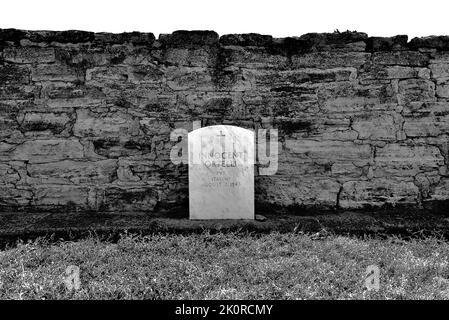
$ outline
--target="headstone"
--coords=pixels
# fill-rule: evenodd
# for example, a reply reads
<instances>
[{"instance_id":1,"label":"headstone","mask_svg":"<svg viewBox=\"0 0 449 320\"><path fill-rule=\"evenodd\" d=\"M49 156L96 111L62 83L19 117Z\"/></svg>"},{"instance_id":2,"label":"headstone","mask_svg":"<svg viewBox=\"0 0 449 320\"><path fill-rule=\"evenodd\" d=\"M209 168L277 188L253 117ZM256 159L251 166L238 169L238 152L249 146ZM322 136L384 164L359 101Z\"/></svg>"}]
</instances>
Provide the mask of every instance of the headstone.
<instances>
[{"instance_id":1,"label":"headstone","mask_svg":"<svg viewBox=\"0 0 449 320\"><path fill-rule=\"evenodd\" d=\"M250 130L232 126L220 125L201 128L188 133L188 140L189 150L188 154L189 162L189 197L190 219L254 219L254 133Z\"/></svg>"}]
</instances>

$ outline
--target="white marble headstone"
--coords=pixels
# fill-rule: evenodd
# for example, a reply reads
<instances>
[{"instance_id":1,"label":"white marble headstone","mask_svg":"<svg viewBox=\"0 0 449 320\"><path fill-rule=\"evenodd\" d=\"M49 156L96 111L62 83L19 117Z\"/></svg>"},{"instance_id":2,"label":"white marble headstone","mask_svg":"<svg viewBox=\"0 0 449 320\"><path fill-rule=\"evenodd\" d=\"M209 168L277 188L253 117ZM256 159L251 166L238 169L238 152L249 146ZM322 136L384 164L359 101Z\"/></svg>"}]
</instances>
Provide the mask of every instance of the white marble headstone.
<instances>
[{"instance_id":1,"label":"white marble headstone","mask_svg":"<svg viewBox=\"0 0 449 320\"><path fill-rule=\"evenodd\" d=\"M254 135L253 131L233 126L218 125L201 128L188 133L189 157L189 197L190 219L254 219Z\"/></svg>"}]
</instances>

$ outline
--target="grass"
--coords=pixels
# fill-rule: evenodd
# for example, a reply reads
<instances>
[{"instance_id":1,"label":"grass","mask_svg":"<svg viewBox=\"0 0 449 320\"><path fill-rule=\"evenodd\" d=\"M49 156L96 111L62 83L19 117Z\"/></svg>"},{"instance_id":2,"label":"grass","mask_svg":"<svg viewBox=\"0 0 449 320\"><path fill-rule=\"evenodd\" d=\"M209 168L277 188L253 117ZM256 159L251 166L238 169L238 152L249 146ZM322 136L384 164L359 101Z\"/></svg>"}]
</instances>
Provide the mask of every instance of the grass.
<instances>
[{"instance_id":1,"label":"grass","mask_svg":"<svg viewBox=\"0 0 449 320\"><path fill-rule=\"evenodd\" d=\"M279 234L257 235L232 233L214 234L203 233L198 235L157 235L142 237L125 233L117 243L100 241L94 237L74 242L50 242L42 239L8 248L0 252L0 299L449 299L449 247L447 242L436 238L405 241L397 238L381 239L364 239L336 236L329 236L323 239L316 239L312 236L303 234ZM66 268L70 265L80 266L81 289L77 291L68 291L63 282ZM368 291L365 286L364 274L368 265L377 265L380 269L380 291Z\"/></svg>"}]
</instances>

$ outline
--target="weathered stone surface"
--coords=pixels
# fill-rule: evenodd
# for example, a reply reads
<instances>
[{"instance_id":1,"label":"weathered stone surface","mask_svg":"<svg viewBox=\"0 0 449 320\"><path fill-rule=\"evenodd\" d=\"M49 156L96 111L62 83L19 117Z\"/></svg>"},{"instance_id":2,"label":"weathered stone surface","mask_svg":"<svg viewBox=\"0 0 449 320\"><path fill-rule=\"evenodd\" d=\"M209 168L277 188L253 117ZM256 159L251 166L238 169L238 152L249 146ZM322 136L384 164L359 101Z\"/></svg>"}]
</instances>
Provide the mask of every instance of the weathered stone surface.
<instances>
[{"instance_id":1,"label":"weathered stone surface","mask_svg":"<svg viewBox=\"0 0 449 320\"><path fill-rule=\"evenodd\" d=\"M10 29L0 29L0 43L5 42L12 42L16 44L18 44L22 38L26 37L26 32L22 30L13 29L9 28Z\"/></svg>"},{"instance_id":2,"label":"weathered stone surface","mask_svg":"<svg viewBox=\"0 0 449 320\"><path fill-rule=\"evenodd\" d=\"M186 164L176 165L170 161L171 150L179 142L169 136L173 130L220 124L235 125L249 129L266 128L278 129L279 146L278 171L272 176L260 176L256 166L255 195L256 207L270 206L295 208L361 208L388 205L425 205L448 200L447 183L449 172L449 51L447 36L414 39L408 44L406 36L383 38L356 32L313 34L277 39L267 35L250 34L218 36L214 31L178 31L155 39L153 34L136 32L116 34L75 31L29 31L6 29L0 31L0 211L26 207L47 210L60 206L70 210L137 211L153 212L188 208L188 173Z\"/></svg>"},{"instance_id":3,"label":"weathered stone surface","mask_svg":"<svg viewBox=\"0 0 449 320\"><path fill-rule=\"evenodd\" d=\"M18 129L19 125L16 119L20 109L20 107L14 103L10 103L0 102L0 136L5 139L11 137Z\"/></svg>"},{"instance_id":4,"label":"weathered stone surface","mask_svg":"<svg viewBox=\"0 0 449 320\"><path fill-rule=\"evenodd\" d=\"M106 98L105 94L101 90L97 88L87 86L77 83L58 81L50 81L46 82L42 82L40 96L44 101L48 98L49 99L67 99L67 103L71 103L73 101L77 99L83 98L87 98L92 101L93 100L97 100L101 98Z\"/></svg>"},{"instance_id":5,"label":"weathered stone surface","mask_svg":"<svg viewBox=\"0 0 449 320\"><path fill-rule=\"evenodd\" d=\"M429 56L420 52L414 51L398 51L392 52L386 51L388 52L379 52L373 53L372 61L376 64L387 65L413 66L423 67L426 66L429 61Z\"/></svg>"},{"instance_id":6,"label":"weathered stone surface","mask_svg":"<svg viewBox=\"0 0 449 320\"><path fill-rule=\"evenodd\" d=\"M26 37L28 39L33 42L37 42L38 43L43 42L74 43L80 43L89 42L94 40L94 33L92 32L76 30L68 30L64 31L43 31L29 32Z\"/></svg>"},{"instance_id":7,"label":"weathered stone surface","mask_svg":"<svg viewBox=\"0 0 449 320\"><path fill-rule=\"evenodd\" d=\"M359 100L363 104L363 100L368 100L371 105L374 98L376 102L374 106L381 104L393 102L397 102L395 95L396 93L393 84L389 81L386 82L382 81L372 81L365 83L359 83L355 82L344 82L321 84L318 88L317 93L319 98L325 103L330 100L341 97ZM360 79L361 75L357 77Z\"/></svg>"},{"instance_id":8,"label":"weathered stone surface","mask_svg":"<svg viewBox=\"0 0 449 320\"><path fill-rule=\"evenodd\" d=\"M449 119L448 104L445 102L440 102L436 103L419 103L416 109L412 106L404 110L404 131L408 137L435 137L449 132Z\"/></svg>"},{"instance_id":9,"label":"weathered stone surface","mask_svg":"<svg viewBox=\"0 0 449 320\"><path fill-rule=\"evenodd\" d=\"M51 163L31 164L28 167L28 174L34 184L81 184L85 185L110 183L116 178L117 160L109 159L108 160L94 161L81 161L65 160Z\"/></svg>"},{"instance_id":10,"label":"weathered stone surface","mask_svg":"<svg viewBox=\"0 0 449 320\"><path fill-rule=\"evenodd\" d=\"M442 201L446 201L449 195L449 179L445 178L447 179L442 179L435 188L436 189L432 192L430 201L433 200Z\"/></svg>"},{"instance_id":11,"label":"weathered stone surface","mask_svg":"<svg viewBox=\"0 0 449 320\"><path fill-rule=\"evenodd\" d=\"M9 62L22 64L23 63L51 63L55 61L55 52L54 48L24 47L19 47L17 48L13 47L11 48L5 48L3 53L3 57L5 61Z\"/></svg>"},{"instance_id":12,"label":"weathered stone surface","mask_svg":"<svg viewBox=\"0 0 449 320\"><path fill-rule=\"evenodd\" d=\"M77 70L69 67L65 65L53 64L46 65L42 64L32 68L31 77L32 81L57 81L74 82L84 80L84 75Z\"/></svg>"},{"instance_id":13,"label":"weathered stone surface","mask_svg":"<svg viewBox=\"0 0 449 320\"><path fill-rule=\"evenodd\" d=\"M22 144L18 145L11 153L10 157L14 160L21 160L28 161L31 163L42 163L53 162L68 159L82 159L84 155L83 147L79 141L74 139L52 139L50 140L39 140L31 141L33 140L26 141Z\"/></svg>"},{"instance_id":14,"label":"weathered stone surface","mask_svg":"<svg viewBox=\"0 0 449 320\"><path fill-rule=\"evenodd\" d=\"M153 33L128 32L127 32L123 33L116 34L106 33L95 33L94 35L95 41L102 43L118 44L129 43L136 45L152 45L155 40L155 37Z\"/></svg>"},{"instance_id":15,"label":"weathered stone surface","mask_svg":"<svg viewBox=\"0 0 449 320\"><path fill-rule=\"evenodd\" d=\"M83 186L71 185L67 185L39 184L35 186L35 191L31 205L39 207L48 207L53 208L56 206L71 206L78 207L84 209L88 209L88 189Z\"/></svg>"},{"instance_id":16,"label":"weathered stone surface","mask_svg":"<svg viewBox=\"0 0 449 320\"><path fill-rule=\"evenodd\" d=\"M292 58L292 63L294 67L300 67L309 68L314 67L318 68L325 69L340 67L360 67L365 64L369 60L371 55L369 53L361 52L350 52L328 51L321 52L317 52L307 53L300 55L294 55Z\"/></svg>"},{"instance_id":17,"label":"weathered stone surface","mask_svg":"<svg viewBox=\"0 0 449 320\"><path fill-rule=\"evenodd\" d=\"M431 71L431 78L433 79L448 78L449 76L449 62L441 62L437 63L431 63L429 66L429 67Z\"/></svg>"},{"instance_id":18,"label":"weathered stone surface","mask_svg":"<svg viewBox=\"0 0 449 320\"><path fill-rule=\"evenodd\" d=\"M267 88L273 91L278 91L281 87L284 91L286 87L290 87L291 91L299 85L310 83L340 82L353 80L357 77L357 72L355 68L335 68L326 70L305 68L303 69L275 72L267 72L256 75L256 88L263 89Z\"/></svg>"},{"instance_id":19,"label":"weathered stone surface","mask_svg":"<svg viewBox=\"0 0 449 320\"><path fill-rule=\"evenodd\" d=\"M406 35L399 35L392 37L369 37L366 42L367 42L367 51L382 51L399 50L403 50L407 48L407 44L408 36Z\"/></svg>"},{"instance_id":20,"label":"weathered stone surface","mask_svg":"<svg viewBox=\"0 0 449 320\"><path fill-rule=\"evenodd\" d=\"M195 49L179 48L168 48L164 53L163 59L168 63L175 65L181 66L196 67L210 67L214 66L216 62L216 58L214 54L209 51L202 48ZM161 77L162 73L161 71L156 75L159 80Z\"/></svg>"},{"instance_id":21,"label":"weathered stone surface","mask_svg":"<svg viewBox=\"0 0 449 320\"><path fill-rule=\"evenodd\" d=\"M368 139L373 140L395 140L399 138L400 132L402 125L402 120L397 114L373 113L372 115L356 118L353 120L352 129L358 133L358 139L364 140Z\"/></svg>"},{"instance_id":22,"label":"weathered stone surface","mask_svg":"<svg viewBox=\"0 0 449 320\"><path fill-rule=\"evenodd\" d=\"M224 68L228 66L235 66L240 68L261 69L281 69L289 68L289 59L284 55L277 53L269 52L266 48L254 47L229 46L224 48L220 56L216 57L216 66L219 67Z\"/></svg>"},{"instance_id":23,"label":"weathered stone surface","mask_svg":"<svg viewBox=\"0 0 449 320\"><path fill-rule=\"evenodd\" d=\"M30 205L33 195L33 193L29 190L24 189L20 188L15 188L14 185L4 185L0 184L0 193L2 196L0 199L0 206L9 207L20 207Z\"/></svg>"},{"instance_id":24,"label":"weathered stone surface","mask_svg":"<svg viewBox=\"0 0 449 320\"><path fill-rule=\"evenodd\" d=\"M77 114L76 121L74 125L73 132L75 136L84 137L90 136L101 137L116 137L137 135L139 131L139 121L128 114L119 111L114 113L104 114L100 114L84 109L78 109Z\"/></svg>"},{"instance_id":25,"label":"weathered stone surface","mask_svg":"<svg viewBox=\"0 0 449 320\"><path fill-rule=\"evenodd\" d=\"M380 207L386 204L395 205L402 205L400 204L411 205L416 204L418 200L419 190L417 186L412 181L397 181L390 179L376 179L369 181L351 181L344 183L343 188L340 195L339 202L340 207L346 209L355 209L375 207Z\"/></svg>"},{"instance_id":26,"label":"weathered stone surface","mask_svg":"<svg viewBox=\"0 0 449 320\"><path fill-rule=\"evenodd\" d=\"M421 172L425 172L438 170L439 167L444 165L444 158L437 147L433 146L412 146L397 144L389 144L382 148L377 148L376 155L374 159L375 163L374 176L387 178L393 176L401 176L412 177Z\"/></svg>"},{"instance_id":27,"label":"weathered stone surface","mask_svg":"<svg viewBox=\"0 0 449 320\"><path fill-rule=\"evenodd\" d=\"M435 85L432 81L423 79L408 79L399 81L398 88L399 95L398 96L400 104L404 105L411 102L422 101L435 101Z\"/></svg>"},{"instance_id":28,"label":"weathered stone surface","mask_svg":"<svg viewBox=\"0 0 449 320\"><path fill-rule=\"evenodd\" d=\"M256 192L256 202L265 203L276 205L282 202L284 207L315 207L318 202L321 208L333 208L336 206L338 195L340 188L340 184L332 179L306 179L287 177L280 177L274 176L272 177L265 177L259 180L264 182L259 184L259 192Z\"/></svg>"},{"instance_id":29,"label":"weathered stone surface","mask_svg":"<svg viewBox=\"0 0 449 320\"><path fill-rule=\"evenodd\" d=\"M188 67L184 68L170 67L166 71L167 83L168 87L173 90L178 91L188 90L192 90L196 89L200 91L214 91L215 87L212 81L212 76L208 69L200 67Z\"/></svg>"},{"instance_id":30,"label":"weathered stone surface","mask_svg":"<svg viewBox=\"0 0 449 320\"><path fill-rule=\"evenodd\" d=\"M26 66L12 65L0 65L0 86L2 86L12 84L25 84L29 83L29 70Z\"/></svg>"},{"instance_id":31,"label":"weathered stone surface","mask_svg":"<svg viewBox=\"0 0 449 320\"><path fill-rule=\"evenodd\" d=\"M384 65L374 65L369 67L360 74L360 79L365 81L372 80L388 80L397 79L420 78L429 78L430 74L426 68L421 68L402 66L397 65L393 66Z\"/></svg>"},{"instance_id":32,"label":"weathered stone surface","mask_svg":"<svg viewBox=\"0 0 449 320\"><path fill-rule=\"evenodd\" d=\"M174 32L171 34L161 34L159 37L159 41L165 45L171 47L190 47L203 46L214 45L218 44L219 37L217 33L213 31L190 31L180 30Z\"/></svg>"},{"instance_id":33,"label":"weathered stone surface","mask_svg":"<svg viewBox=\"0 0 449 320\"><path fill-rule=\"evenodd\" d=\"M160 199L157 190L151 186L137 186L129 185L124 187L116 186L109 187L105 189L101 205L102 210L116 210L120 212L132 212L138 210L153 211L155 207L159 202Z\"/></svg>"},{"instance_id":34,"label":"weathered stone surface","mask_svg":"<svg viewBox=\"0 0 449 320\"><path fill-rule=\"evenodd\" d=\"M410 48L415 49L424 48L428 48L440 50L449 50L449 37L447 36L428 36L430 37L413 38L408 45Z\"/></svg>"},{"instance_id":35,"label":"weathered stone surface","mask_svg":"<svg viewBox=\"0 0 449 320\"><path fill-rule=\"evenodd\" d=\"M12 184L17 182L20 180L20 176L18 172L11 166L7 164L0 163L0 185Z\"/></svg>"},{"instance_id":36,"label":"weathered stone surface","mask_svg":"<svg viewBox=\"0 0 449 320\"><path fill-rule=\"evenodd\" d=\"M271 35L264 35L252 33L247 34L230 34L224 35L220 37L220 44L227 46L229 45L238 46L268 46L272 44L273 39Z\"/></svg>"},{"instance_id":37,"label":"weathered stone surface","mask_svg":"<svg viewBox=\"0 0 449 320\"><path fill-rule=\"evenodd\" d=\"M0 100L27 100L32 99L38 96L39 94L39 88L32 85L7 85L9 86L0 87Z\"/></svg>"},{"instance_id":38,"label":"weathered stone surface","mask_svg":"<svg viewBox=\"0 0 449 320\"><path fill-rule=\"evenodd\" d=\"M440 98L449 98L449 83L446 83L442 84L436 85L436 96Z\"/></svg>"},{"instance_id":39,"label":"weathered stone surface","mask_svg":"<svg viewBox=\"0 0 449 320\"><path fill-rule=\"evenodd\" d=\"M61 113L57 114L53 113L26 113L23 117L19 117L20 125L21 129L27 131L40 131L49 130L56 134L61 133L65 129L67 125L71 118L65 113Z\"/></svg>"},{"instance_id":40,"label":"weathered stone surface","mask_svg":"<svg viewBox=\"0 0 449 320\"><path fill-rule=\"evenodd\" d=\"M97 67L90 69L86 70L86 84L91 85L98 86L111 85L115 85L122 84L127 82L129 77L128 70L128 66L118 65L120 66Z\"/></svg>"},{"instance_id":41,"label":"weathered stone surface","mask_svg":"<svg viewBox=\"0 0 449 320\"><path fill-rule=\"evenodd\" d=\"M355 32L345 31L347 32L321 33L310 33L302 35L299 39L309 42L311 46L319 50L340 49L351 49L355 51L364 51L366 46L365 42L368 38L367 34L360 32Z\"/></svg>"},{"instance_id":42,"label":"weathered stone surface","mask_svg":"<svg viewBox=\"0 0 449 320\"><path fill-rule=\"evenodd\" d=\"M336 141L331 141L301 140L294 140L290 139L285 141L285 147L292 153L302 157L314 159L337 159L347 161L352 161L364 163L369 161L372 156L371 146L367 145L359 145L352 142Z\"/></svg>"}]
</instances>

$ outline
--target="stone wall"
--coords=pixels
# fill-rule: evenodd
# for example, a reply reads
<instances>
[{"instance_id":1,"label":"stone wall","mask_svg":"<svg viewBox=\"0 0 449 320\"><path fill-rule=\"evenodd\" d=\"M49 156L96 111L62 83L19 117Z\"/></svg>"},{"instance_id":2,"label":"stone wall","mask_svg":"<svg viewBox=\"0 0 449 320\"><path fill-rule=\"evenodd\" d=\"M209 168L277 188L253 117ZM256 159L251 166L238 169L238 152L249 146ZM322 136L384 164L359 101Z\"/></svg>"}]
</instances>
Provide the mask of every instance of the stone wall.
<instances>
[{"instance_id":1,"label":"stone wall","mask_svg":"<svg viewBox=\"0 0 449 320\"><path fill-rule=\"evenodd\" d=\"M176 128L192 129L192 122L200 120L203 126L215 124L232 124L252 129L276 127L279 131L279 170L274 176L256 176L256 208L308 208L361 209L390 206L408 206L421 207L446 204L449 198L449 37L416 38L408 42L407 36L384 38L353 32L304 35L300 37L276 39L266 35L248 34L219 36L213 31L179 31L155 38L153 34L135 33L114 34L74 31L44 32L3 29L0 33L0 211L36 210L124 211L168 212L187 209L188 199L187 166L170 163L170 151L176 142L170 141L170 132Z\"/></svg>"}]
</instances>

